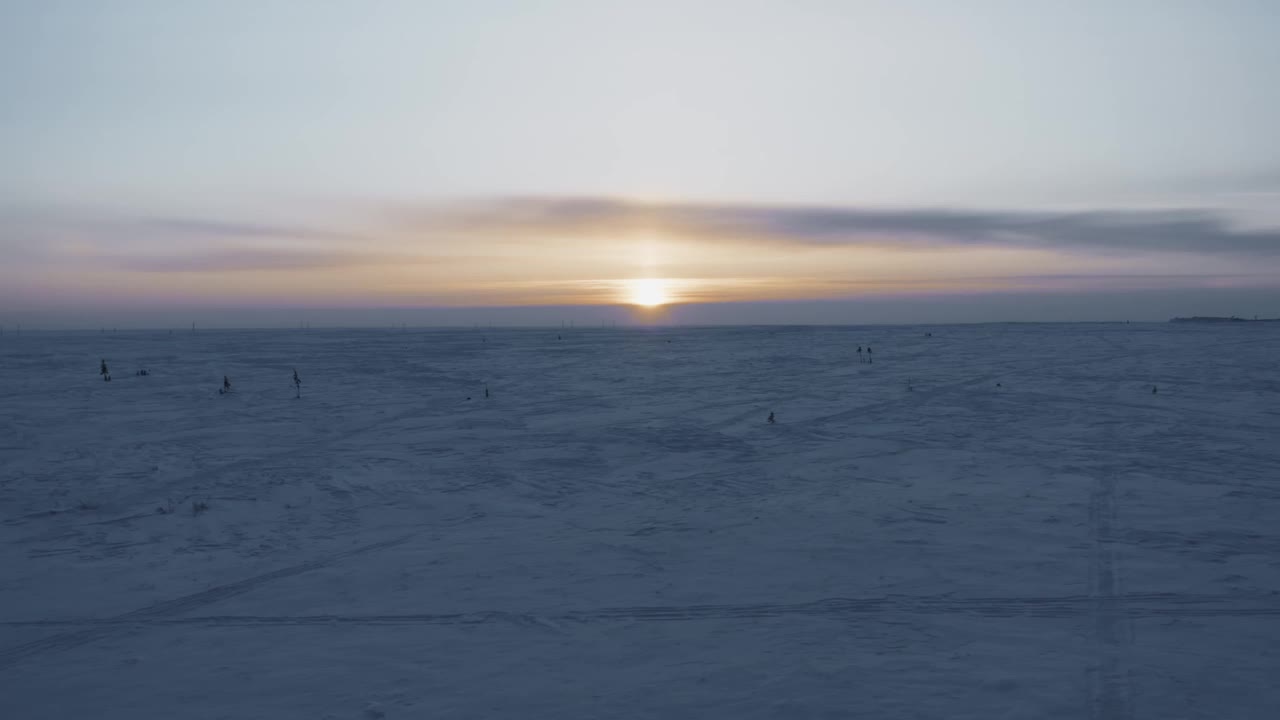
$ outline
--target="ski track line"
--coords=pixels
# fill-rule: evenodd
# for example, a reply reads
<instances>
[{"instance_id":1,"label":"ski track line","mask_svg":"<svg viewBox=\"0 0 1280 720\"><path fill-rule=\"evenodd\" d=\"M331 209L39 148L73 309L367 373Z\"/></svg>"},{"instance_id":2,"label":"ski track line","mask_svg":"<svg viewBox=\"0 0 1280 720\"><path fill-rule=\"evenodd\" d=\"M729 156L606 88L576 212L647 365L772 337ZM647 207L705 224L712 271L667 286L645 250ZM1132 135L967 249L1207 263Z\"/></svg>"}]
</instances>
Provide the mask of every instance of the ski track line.
<instances>
[{"instance_id":1,"label":"ski track line","mask_svg":"<svg viewBox=\"0 0 1280 720\"><path fill-rule=\"evenodd\" d=\"M864 598L830 598L804 603L780 604L722 604L618 607L546 613L485 610L449 613L345 614L294 616L229 615L167 618L170 613L145 615L134 613L105 619L47 620L0 622L0 626L21 627L122 627L187 626L461 625L505 622L524 625L563 622L668 622L772 618L788 616L824 616L837 618L884 613L922 615L960 614L994 618L1016 618L1067 619L1097 615L1098 597L1090 595L1050 597L1009 597L895 596ZM1280 617L1280 596L1184 595L1165 593L1116 595L1107 599L1111 606L1110 621L1118 625L1134 617Z\"/></svg>"},{"instance_id":2,"label":"ski track line","mask_svg":"<svg viewBox=\"0 0 1280 720\"><path fill-rule=\"evenodd\" d=\"M749 409L735 415L731 417L709 425L708 429L714 432L722 432L726 430L762 414L761 407L765 407L765 403L760 403Z\"/></svg>"},{"instance_id":3,"label":"ski track line","mask_svg":"<svg viewBox=\"0 0 1280 720\"><path fill-rule=\"evenodd\" d=\"M216 586L199 592L155 604L102 621L88 628L47 637L0 651L0 670L13 666L31 657L48 652L68 650L92 642L115 632L119 628L134 624L153 622L242 594L265 584L322 568L350 557L386 549L407 542L413 535L407 535L339 552L322 558L283 568L235 582Z\"/></svg>"},{"instance_id":4,"label":"ski track line","mask_svg":"<svg viewBox=\"0 0 1280 720\"><path fill-rule=\"evenodd\" d=\"M1099 477L1090 498L1089 521L1093 542L1090 573L1090 585L1095 621L1095 653L1098 661L1092 677L1090 705L1091 717L1097 720L1125 720L1132 717L1132 697L1129 672L1123 668L1120 656L1124 646L1130 643L1132 635L1132 621L1122 610L1119 595L1119 569L1112 535L1115 516L1115 475L1107 474Z\"/></svg>"}]
</instances>

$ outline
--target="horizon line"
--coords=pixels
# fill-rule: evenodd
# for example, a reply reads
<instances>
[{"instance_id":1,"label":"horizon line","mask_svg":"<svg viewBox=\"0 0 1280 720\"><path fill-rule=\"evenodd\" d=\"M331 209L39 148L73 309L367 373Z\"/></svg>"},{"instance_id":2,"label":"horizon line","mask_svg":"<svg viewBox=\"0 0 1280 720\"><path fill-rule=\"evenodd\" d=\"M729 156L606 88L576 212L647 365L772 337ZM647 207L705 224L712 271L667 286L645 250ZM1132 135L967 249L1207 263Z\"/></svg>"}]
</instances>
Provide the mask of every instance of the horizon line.
<instances>
[{"instance_id":1,"label":"horizon line","mask_svg":"<svg viewBox=\"0 0 1280 720\"><path fill-rule=\"evenodd\" d=\"M996 320L974 321L822 323L651 323L554 325L536 324L509 325L462 323L447 325L390 325L386 324L346 325L341 324L300 327L289 325L178 327L173 326L113 327L110 333L103 328L75 327L33 327L0 325L0 337L28 332L43 333L93 333L102 334L167 332L172 333L287 331L375 331L398 332L411 330L442 331L458 331L513 330L528 331L557 329L563 331L635 330L646 331L681 329L821 328L898 327L974 326L989 325L1090 325L1119 324L1163 325L1182 318L1174 317L1167 320ZM1248 323L1255 319L1240 318ZM1257 322L1273 318L1257 318Z\"/></svg>"}]
</instances>

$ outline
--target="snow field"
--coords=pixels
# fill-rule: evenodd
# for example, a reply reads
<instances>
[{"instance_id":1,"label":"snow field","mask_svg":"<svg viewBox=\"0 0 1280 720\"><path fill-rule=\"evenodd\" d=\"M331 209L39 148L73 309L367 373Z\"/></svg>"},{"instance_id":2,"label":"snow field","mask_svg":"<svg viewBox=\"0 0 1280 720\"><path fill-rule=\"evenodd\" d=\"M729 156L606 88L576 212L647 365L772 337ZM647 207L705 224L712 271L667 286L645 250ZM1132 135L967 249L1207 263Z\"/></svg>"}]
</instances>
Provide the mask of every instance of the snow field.
<instances>
[{"instance_id":1,"label":"snow field","mask_svg":"<svg viewBox=\"0 0 1280 720\"><path fill-rule=\"evenodd\" d=\"M1280 594L1280 446L1280 334L1270 327L1081 324L839 328L247 331L5 334L0 348L0 718L690 717L778 718L1271 717L1280 705ZM857 364L856 346L873 346L875 364ZM302 400L293 399L292 368L303 377ZM96 376L100 358L112 367L111 384ZM224 374L236 392L217 395Z\"/></svg>"}]
</instances>

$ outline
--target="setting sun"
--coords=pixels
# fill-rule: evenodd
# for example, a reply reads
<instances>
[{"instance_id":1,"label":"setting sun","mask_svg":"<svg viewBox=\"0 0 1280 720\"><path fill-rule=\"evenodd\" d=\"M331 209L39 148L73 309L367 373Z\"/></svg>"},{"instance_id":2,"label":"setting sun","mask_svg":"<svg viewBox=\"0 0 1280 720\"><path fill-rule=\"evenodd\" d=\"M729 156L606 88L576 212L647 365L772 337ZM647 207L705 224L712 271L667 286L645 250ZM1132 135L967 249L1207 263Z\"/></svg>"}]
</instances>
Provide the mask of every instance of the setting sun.
<instances>
[{"instance_id":1,"label":"setting sun","mask_svg":"<svg viewBox=\"0 0 1280 720\"><path fill-rule=\"evenodd\" d=\"M653 278L630 280L628 286L630 303L646 307L655 307L671 302L666 280Z\"/></svg>"}]
</instances>

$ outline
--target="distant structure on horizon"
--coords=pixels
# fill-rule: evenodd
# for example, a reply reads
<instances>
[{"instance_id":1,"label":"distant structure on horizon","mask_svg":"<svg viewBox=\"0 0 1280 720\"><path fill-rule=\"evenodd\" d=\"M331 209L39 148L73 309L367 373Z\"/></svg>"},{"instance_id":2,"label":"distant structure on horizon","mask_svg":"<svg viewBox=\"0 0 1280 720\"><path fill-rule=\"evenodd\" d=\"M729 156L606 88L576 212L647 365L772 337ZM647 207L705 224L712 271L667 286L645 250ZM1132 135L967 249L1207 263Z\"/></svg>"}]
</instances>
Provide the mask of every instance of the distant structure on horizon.
<instances>
[{"instance_id":1,"label":"distant structure on horizon","mask_svg":"<svg viewBox=\"0 0 1280 720\"><path fill-rule=\"evenodd\" d=\"M1251 319L1234 316L1227 317L1209 316L1194 316L1192 317L1176 317L1171 319L1170 322L1175 323L1224 323L1247 322L1280 322L1280 318L1259 318L1256 316Z\"/></svg>"}]
</instances>

